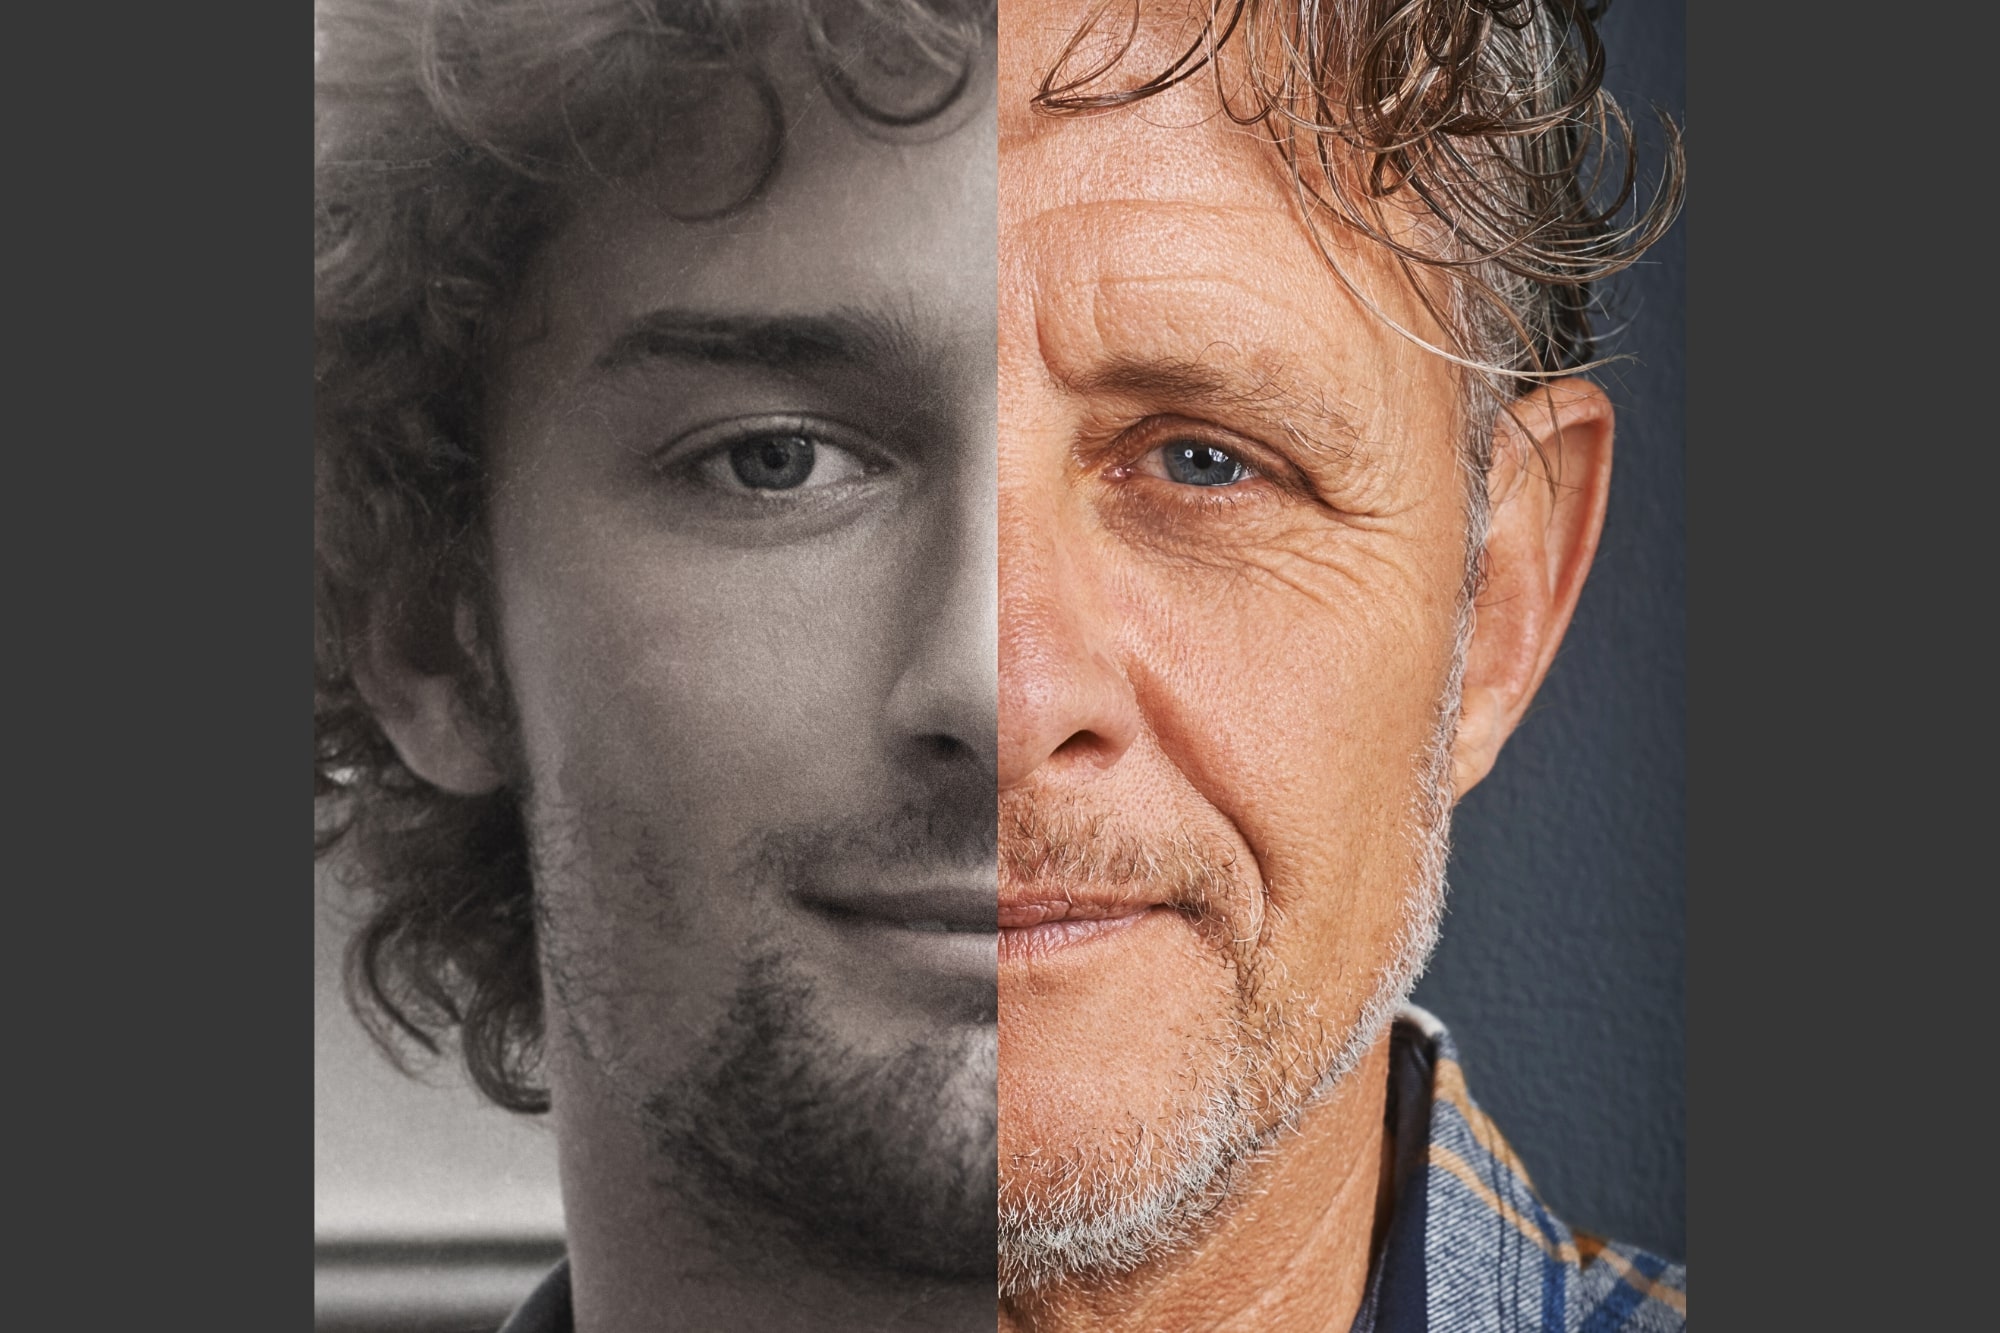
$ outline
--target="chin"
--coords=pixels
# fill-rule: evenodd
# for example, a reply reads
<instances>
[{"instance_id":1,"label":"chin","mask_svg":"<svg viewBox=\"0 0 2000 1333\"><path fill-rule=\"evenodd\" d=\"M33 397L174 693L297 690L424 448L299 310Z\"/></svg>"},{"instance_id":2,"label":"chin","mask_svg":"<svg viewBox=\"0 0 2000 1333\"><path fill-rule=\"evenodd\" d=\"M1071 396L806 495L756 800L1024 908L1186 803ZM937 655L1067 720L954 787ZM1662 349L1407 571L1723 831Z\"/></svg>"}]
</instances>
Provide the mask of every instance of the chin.
<instances>
[{"instance_id":1,"label":"chin","mask_svg":"<svg viewBox=\"0 0 2000 1333\"><path fill-rule=\"evenodd\" d=\"M1066 1108L1078 1118L1067 1122L1038 1111L1011 1117L1003 1101L999 1228L1000 1295L1005 1299L1079 1280L1098 1281L1127 1272L1196 1238L1225 1199L1237 1171L1266 1141L1268 1127L1233 1060L1219 1052L1210 1058L1214 1070L1195 1086L1161 1090L1162 1107L1145 1117L1111 1105Z\"/></svg>"}]
</instances>

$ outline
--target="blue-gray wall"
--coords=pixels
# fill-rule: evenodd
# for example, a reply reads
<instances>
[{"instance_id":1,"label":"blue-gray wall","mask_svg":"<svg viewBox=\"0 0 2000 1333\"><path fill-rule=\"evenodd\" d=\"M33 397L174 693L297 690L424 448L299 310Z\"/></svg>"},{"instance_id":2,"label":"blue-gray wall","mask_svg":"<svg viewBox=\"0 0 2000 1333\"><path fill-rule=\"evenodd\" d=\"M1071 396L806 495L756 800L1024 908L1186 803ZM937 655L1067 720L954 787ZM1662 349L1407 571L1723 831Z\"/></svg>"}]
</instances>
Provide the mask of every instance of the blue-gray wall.
<instances>
[{"instance_id":1,"label":"blue-gray wall","mask_svg":"<svg viewBox=\"0 0 2000 1333\"><path fill-rule=\"evenodd\" d=\"M1635 358L1598 374L1619 408L1615 478L1603 544L1563 651L1533 709L1486 783L1469 795L1458 815L1450 910L1440 951L1415 997L1453 1027L1472 1090L1524 1159L1552 1208L1571 1223L1685 1258L1684 899L1684 220L1644 264L1606 293L1612 316L1628 326L1606 348ZM1607 84L1636 118L1657 102L1685 126L1683 0L1618 0L1606 16Z\"/></svg>"}]
</instances>

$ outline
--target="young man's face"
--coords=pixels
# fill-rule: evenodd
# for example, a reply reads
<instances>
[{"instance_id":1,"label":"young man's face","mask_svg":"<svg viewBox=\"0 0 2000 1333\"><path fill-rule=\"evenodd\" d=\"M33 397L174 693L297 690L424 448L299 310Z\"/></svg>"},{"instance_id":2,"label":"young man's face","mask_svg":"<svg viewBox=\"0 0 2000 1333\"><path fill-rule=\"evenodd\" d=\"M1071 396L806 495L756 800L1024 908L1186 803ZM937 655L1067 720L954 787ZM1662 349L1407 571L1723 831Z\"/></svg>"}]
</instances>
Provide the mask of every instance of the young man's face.
<instances>
[{"instance_id":1,"label":"young man's face","mask_svg":"<svg viewBox=\"0 0 2000 1333\"><path fill-rule=\"evenodd\" d=\"M535 266L512 346L496 366L491 507L501 660L518 714L541 909L550 1065L556 1102L611 1107L645 1125L681 1193L724 1217L769 1215L856 1240L890 1263L948 1272L992 1271L995 1054L995 133L990 72L978 75L952 108L907 134L868 125L831 103L800 59L774 67L788 122L782 157L762 198L714 222L682 222L671 172L591 193Z\"/></svg>"}]
</instances>

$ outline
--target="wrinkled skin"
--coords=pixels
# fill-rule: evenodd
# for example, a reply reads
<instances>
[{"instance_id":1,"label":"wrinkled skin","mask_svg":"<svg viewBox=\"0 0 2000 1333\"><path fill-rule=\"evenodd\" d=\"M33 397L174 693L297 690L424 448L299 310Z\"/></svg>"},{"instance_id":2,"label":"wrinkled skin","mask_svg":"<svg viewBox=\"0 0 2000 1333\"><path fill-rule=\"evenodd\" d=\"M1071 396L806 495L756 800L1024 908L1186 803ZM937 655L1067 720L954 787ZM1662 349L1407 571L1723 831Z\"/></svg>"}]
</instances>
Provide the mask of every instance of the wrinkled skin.
<instances>
[{"instance_id":1,"label":"wrinkled skin","mask_svg":"<svg viewBox=\"0 0 2000 1333\"><path fill-rule=\"evenodd\" d=\"M1464 670L1464 707L1448 712L1469 554L1462 395L1452 366L1400 336L1334 279L1302 227L1289 180L1267 145L1213 113L1213 84L1201 77L1138 107L1061 120L1032 114L1026 103L1076 20L1069 6L1023 3L1002 12L1000 303L1000 745L1002 912L1017 904L1020 929L1000 947L1000 1165L1002 1209L1030 1219L1092 1173L1144 1189L1173 1166L1168 1146L1216 1087L1233 1088L1265 1128L1298 1109L1338 1056L1394 959L1424 870L1423 811L1434 793L1427 753L1445 723L1444 803L1482 777L1548 664L1594 546L1609 456L1610 414L1599 392L1572 382L1522 406L1568 490L1525 477L1530 432L1503 420L1489 576ZM1236 1188L1185 1251L1115 1278L1101 1274L1002 1300L1001 1327L1332 1327L1353 1313L1381 1212L1383 1046L1379 1041ZM1437 331L1381 255L1350 244L1336 256L1362 291L1405 328ZM1213 869L1190 894L1128 871L1134 860L1171 864L1179 853ZM1048 904L1085 901L1095 922L1060 939L1032 923ZM1094 837L1130 848L1107 861L1049 847ZM1172 465L1192 449L1226 484ZM1164 62L1142 42L1131 67Z\"/></svg>"}]
</instances>

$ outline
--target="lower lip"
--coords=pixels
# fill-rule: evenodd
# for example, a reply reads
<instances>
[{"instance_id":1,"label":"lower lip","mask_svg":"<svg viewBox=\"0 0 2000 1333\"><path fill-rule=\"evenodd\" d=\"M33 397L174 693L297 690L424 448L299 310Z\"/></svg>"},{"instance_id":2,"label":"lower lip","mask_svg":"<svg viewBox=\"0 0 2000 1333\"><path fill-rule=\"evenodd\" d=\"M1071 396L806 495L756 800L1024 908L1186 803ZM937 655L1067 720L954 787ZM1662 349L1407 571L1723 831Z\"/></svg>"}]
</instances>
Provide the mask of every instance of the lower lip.
<instances>
[{"instance_id":1,"label":"lower lip","mask_svg":"<svg viewBox=\"0 0 2000 1333\"><path fill-rule=\"evenodd\" d=\"M995 964L994 935L990 930L969 931L916 928L896 920L839 912L814 911L813 916L833 926L837 935L865 951L872 964L892 969L971 973L991 981Z\"/></svg>"},{"instance_id":2,"label":"lower lip","mask_svg":"<svg viewBox=\"0 0 2000 1333\"><path fill-rule=\"evenodd\" d=\"M1125 915L1103 918L1073 918L1024 927L1000 929L998 952L1001 963L1035 961L1116 935L1142 921L1151 912L1144 910Z\"/></svg>"}]
</instances>

